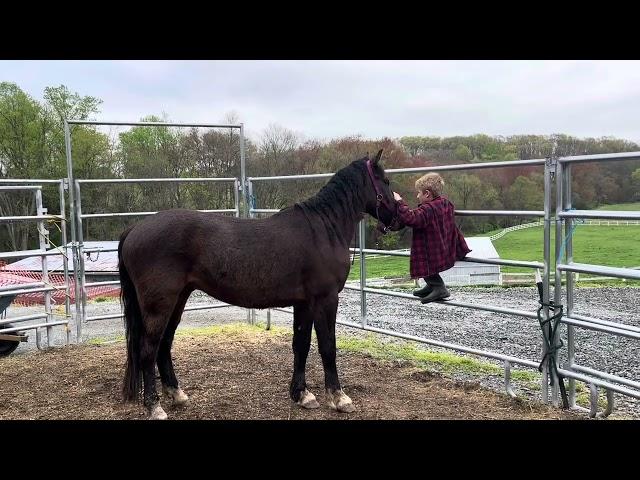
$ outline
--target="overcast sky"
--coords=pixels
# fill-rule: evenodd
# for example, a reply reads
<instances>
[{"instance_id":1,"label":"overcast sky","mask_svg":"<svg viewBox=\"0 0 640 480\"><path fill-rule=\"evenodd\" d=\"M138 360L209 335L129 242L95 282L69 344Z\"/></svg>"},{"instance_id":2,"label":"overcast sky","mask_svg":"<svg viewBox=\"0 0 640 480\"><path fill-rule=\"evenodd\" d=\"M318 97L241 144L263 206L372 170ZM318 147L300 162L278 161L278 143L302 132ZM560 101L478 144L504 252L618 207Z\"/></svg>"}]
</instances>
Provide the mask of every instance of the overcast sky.
<instances>
[{"instance_id":1,"label":"overcast sky","mask_svg":"<svg viewBox=\"0 0 640 480\"><path fill-rule=\"evenodd\" d=\"M564 133L581 137L615 136L640 143L640 61L272 61L0 61L0 81L14 82L33 97L41 101L45 86L65 85L72 91L104 100L96 120L138 121L142 116L166 113L170 120L178 122L220 122L226 113L235 111L250 137L256 139L269 124L277 124L300 133L307 138L326 139L350 135L361 135L366 138L397 137L411 135L448 136L481 133L495 135Z\"/></svg>"}]
</instances>

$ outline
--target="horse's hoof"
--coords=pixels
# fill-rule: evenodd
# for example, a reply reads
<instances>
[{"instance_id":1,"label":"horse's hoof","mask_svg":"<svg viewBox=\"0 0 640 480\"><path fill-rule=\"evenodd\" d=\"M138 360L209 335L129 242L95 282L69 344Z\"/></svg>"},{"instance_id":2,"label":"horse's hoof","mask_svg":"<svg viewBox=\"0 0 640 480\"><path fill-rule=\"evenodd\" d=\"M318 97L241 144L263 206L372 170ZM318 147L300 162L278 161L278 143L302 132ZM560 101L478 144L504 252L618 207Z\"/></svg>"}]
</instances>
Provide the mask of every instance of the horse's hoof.
<instances>
[{"instance_id":1,"label":"horse's hoof","mask_svg":"<svg viewBox=\"0 0 640 480\"><path fill-rule=\"evenodd\" d=\"M174 406L182 406L188 403L189 398L180 387L176 388L167 386L163 386L163 392L167 397L171 398Z\"/></svg>"},{"instance_id":2,"label":"horse's hoof","mask_svg":"<svg viewBox=\"0 0 640 480\"><path fill-rule=\"evenodd\" d=\"M345 394L341 389L333 393L331 392L327 392L330 400L329 404L331 408L339 412L344 413L350 413L355 411L355 407L350 397Z\"/></svg>"},{"instance_id":3,"label":"horse's hoof","mask_svg":"<svg viewBox=\"0 0 640 480\"><path fill-rule=\"evenodd\" d=\"M162 408L159 402L152 406L149 419L152 420L166 420L168 417L166 413Z\"/></svg>"},{"instance_id":4,"label":"horse's hoof","mask_svg":"<svg viewBox=\"0 0 640 480\"><path fill-rule=\"evenodd\" d=\"M319 408L319 404L314 394L305 389L300 395L300 398L297 403L300 406L306 409L314 409Z\"/></svg>"},{"instance_id":5,"label":"horse's hoof","mask_svg":"<svg viewBox=\"0 0 640 480\"><path fill-rule=\"evenodd\" d=\"M339 403L336 408L338 412L345 413L351 413L357 410L349 398L349 401L344 403Z\"/></svg>"},{"instance_id":6,"label":"horse's hoof","mask_svg":"<svg viewBox=\"0 0 640 480\"><path fill-rule=\"evenodd\" d=\"M180 389L179 388L177 393L173 398L173 404L176 406L183 406L187 404L189 400L189 397Z\"/></svg>"}]
</instances>

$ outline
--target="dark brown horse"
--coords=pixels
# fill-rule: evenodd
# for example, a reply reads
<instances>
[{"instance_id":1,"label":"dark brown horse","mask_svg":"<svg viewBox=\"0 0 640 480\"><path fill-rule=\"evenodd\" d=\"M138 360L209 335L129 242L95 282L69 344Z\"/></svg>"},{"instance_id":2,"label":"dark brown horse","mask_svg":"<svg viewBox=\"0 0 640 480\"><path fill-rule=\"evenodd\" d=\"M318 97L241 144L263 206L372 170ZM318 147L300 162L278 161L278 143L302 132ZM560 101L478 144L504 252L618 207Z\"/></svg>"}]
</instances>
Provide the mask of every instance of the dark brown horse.
<instances>
[{"instance_id":1,"label":"dark brown horse","mask_svg":"<svg viewBox=\"0 0 640 480\"><path fill-rule=\"evenodd\" d=\"M184 404L188 398L179 386L171 360L171 345L188 297L196 288L223 302L246 308L294 307L293 340L294 365L290 391L291 399L304 408L315 408L319 406L314 395L305 388L305 365L310 346L312 327L315 327L325 374L325 386L330 406L343 413L355 410L351 400L341 389L337 371L335 327L339 293L343 288L350 270L349 247L357 224L367 212L387 226L395 219L396 204L382 168L378 163L382 153L380 149L375 159L358 159L336 173L317 195L265 219L242 219L182 209L163 211L147 218L123 232L119 244L119 266L127 339L127 360L123 391L125 400L138 400L142 380L144 384L144 403L152 419L165 419L167 415L161 406L155 384L155 368L157 364L163 386L164 395L176 405Z\"/></svg>"}]
</instances>

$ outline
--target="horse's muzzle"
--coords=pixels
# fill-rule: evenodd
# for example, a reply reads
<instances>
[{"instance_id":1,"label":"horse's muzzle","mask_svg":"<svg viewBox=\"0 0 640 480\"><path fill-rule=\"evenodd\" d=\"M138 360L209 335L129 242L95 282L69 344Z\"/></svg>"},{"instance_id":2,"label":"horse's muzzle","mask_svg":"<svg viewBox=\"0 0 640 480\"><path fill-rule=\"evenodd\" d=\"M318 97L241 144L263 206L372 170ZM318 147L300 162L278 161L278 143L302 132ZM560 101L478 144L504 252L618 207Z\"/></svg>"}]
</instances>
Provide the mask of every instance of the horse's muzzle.
<instances>
[{"instance_id":1,"label":"horse's muzzle","mask_svg":"<svg viewBox=\"0 0 640 480\"><path fill-rule=\"evenodd\" d=\"M384 234L394 231L398 231L404 228L404 226L400 220L396 217L394 217L391 222L388 226L379 220L376 226L376 230Z\"/></svg>"},{"instance_id":2,"label":"horse's muzzle","mask_svg":"<svg viewBox=\"0 0 640 480\"><path fill-rule=\"evenodd\" d=\"M383 234L385 234L389 231L389 227L388 227L383 223L379 221L378 222L375 229Z\"/></svg>"}]
</instances>

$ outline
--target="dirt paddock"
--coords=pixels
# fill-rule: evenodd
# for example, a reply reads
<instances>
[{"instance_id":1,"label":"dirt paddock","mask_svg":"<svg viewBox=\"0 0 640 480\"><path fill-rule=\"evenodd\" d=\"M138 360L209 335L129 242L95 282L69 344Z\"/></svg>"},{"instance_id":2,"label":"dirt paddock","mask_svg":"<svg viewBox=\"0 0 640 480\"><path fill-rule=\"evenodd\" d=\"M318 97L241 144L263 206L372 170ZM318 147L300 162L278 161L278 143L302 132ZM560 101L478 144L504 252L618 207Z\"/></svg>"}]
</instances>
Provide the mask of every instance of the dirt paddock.
<instances>
[{"instance_id":1,"label":"dirt paddock","mask_svg":"<svg viewBox=\"0 0 640 480\"><path fill-rule=\"evenodd\" d=\"M190 398L188 406L174 409L162 401L170 419L216 419L220 420L251 419L291 420L336 419L575 419L580 417L540 404L529 403L487 390L473 383L458 382L402 362L377 360L363 354L338 352L338 367L343 388L352 399L357 409L354 413L341 414L329 409L324 396L324 379L321 361L314 340L307 364L307 386L317 397L322 407L315 410L303 410L289 401L288 388L292 370L291 335L251 329L231 328L206 335L185 333L176 337L173 350L175 368L181 386ZM121 403L120 394L125 355L125 343L119 342L99 345L86 344L0 358L0 419L145 419L145 411L140 405Z\"/></svg>"}]
</instances>

